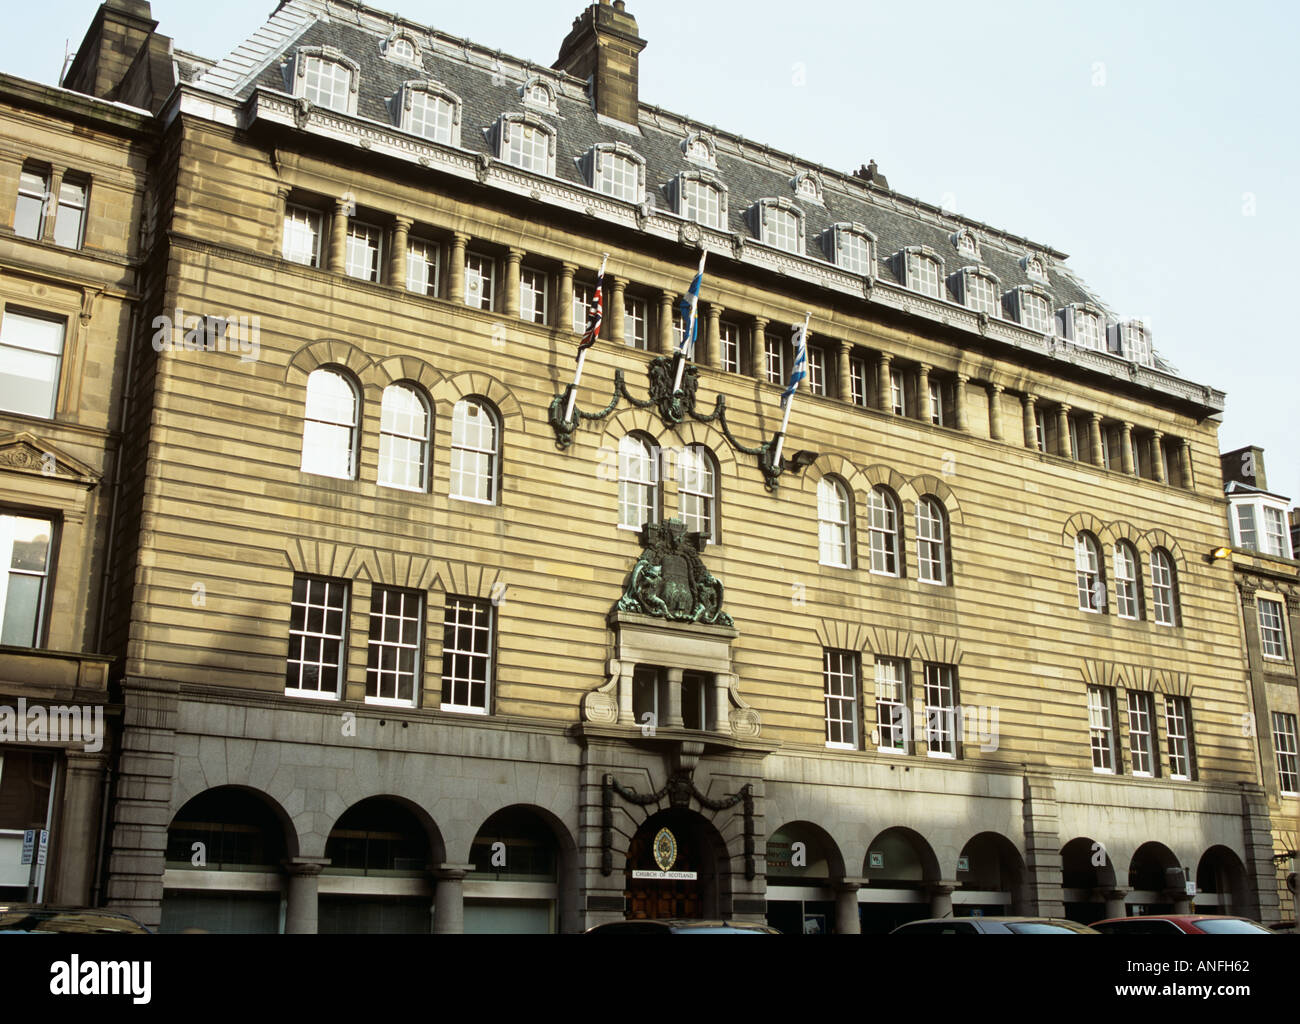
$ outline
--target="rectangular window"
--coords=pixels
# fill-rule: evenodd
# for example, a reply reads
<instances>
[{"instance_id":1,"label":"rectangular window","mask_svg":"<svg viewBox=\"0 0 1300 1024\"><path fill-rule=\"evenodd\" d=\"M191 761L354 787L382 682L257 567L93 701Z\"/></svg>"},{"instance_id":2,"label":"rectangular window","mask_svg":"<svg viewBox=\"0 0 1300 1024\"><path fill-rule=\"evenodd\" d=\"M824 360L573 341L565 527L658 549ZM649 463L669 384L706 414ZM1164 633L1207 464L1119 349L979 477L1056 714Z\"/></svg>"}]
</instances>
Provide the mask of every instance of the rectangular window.
<instances>
[{"instance_id":1,"label":"rectangular window","mask_svg":"<svg viewBox=\"0 0 1300 1024\"><path fill-rule=\"evenodd\" d=\"M721 228L721 206L719 190L711 185L692 179L685 179L683 183L682 206L682 216L704 226L716 229Z\"/></svg>"},{"instance_id":2,"label":"rectangular window","mask_svg":"<svg viewBox=\"0 0 1300 1024\"><path fill-rule=\"evenodd\" d=\"M313 105L340 112L347 113L349 108L348 98L351 86L351 70L342 64L313 57L308 57L305 70L304 95Z\"/></svg>"},{"instance_id":3,"label":"rectangular window","mask_svg":"<svg viewBox=\"0 0 1300 1024\"><path fill-rule=\"evenodd\" d=\"M15 235L37 241L43 238L46 218L49 211L49 204L51 200L49 175L45 172L33 169L25 169L21 172L15 212L14 227Z\"/></svg>"},{"instance_id":4,"label":"rectangular window","mask_svg":"<svg viewBox=\"0 0 1300 1024\"><path fill-rule=\"evenodd\" d=\"M0 410L50 420L55 415L65 330L64 321L6 310L0 323Z\"/></svg>"},{"instance_id":5,"label":"rectangular window","mask_svg":"<svg viewBox=\"0 0 1300 1024\"><path fill-rule=\"evenodd\" d=\"M838 244L838 263L841 268L853 274L868 276L871 270L870 244L868 240L860 235L842 230L837 236Z\"/></svg>"},{"instance_id":6,"label":"rectangular window","mask_svg":"<svg viewBox=\"0 0 1300 1024\"><path fill-rule=\"evenodd\" d=\"M893 413L898 416L906 416L906 392L904 375L901 370L893 369L890 374L891 386L891 401Z\"/></svg>"},{"instance_id":7,"label":"rectangular window","mask_svg":"<svg viewBox=\"0 0 1300 1024\"><path fill-rule=\"evenodd\" d=\"M1283 611L1281 602L1269 598L1257 597L1257 604L1262 653L1264 657L1271 660L1287 660L1287 650Z\"/></svg>"},{"instance_id":8,"label":"rectangular window","mask_svg":"<svg viewBox=\"0 0 1300 1024\"><path fill-rule=\"evenodd\" d=\"M547 302L548 276L541 271L525 268L520 273L520 315L523 320L537 324L547 324Z\"/></svg>"},{"instance_id":9,"label":"rectangular window","mask_svg":"<svg viewBox=\"0 0 1300 1024\"><path fill-rule=\"evenodd\" d=\"M809 346L807 351L809 390L814 395L823 396L827 395L826 378L826 355L824 350Z\"/></svg>"},{"instance_id":10,"label":"rectangular window","mask_svg":"<svg viewBox=\"0 0 1300 1024\"><path fill-rule=\"evenodd\" d=\"M789 252L796 253L800 251L799 218L792 212L769 204L763 208L763 224L762 241L767 244Z\"/></svg>"},{"instance_id":11,"label":"rectangular window","mask_svg":"<svg viewBox=\"0 0 1300 1024\"><path fill-rule=\"evenodd\" d=\"M860 358L850 358L850 382L852 394L851 396L853 404L864 408L868 401L868 373L866 361Z\"/></svg>"},{"instance_id":12,"label":"rectangular window","mask_svg":"<svg viewBox=\"0 0 1300 1024\"><path fill-rule=\"evenodd\" d=\"M282 254L284 259L307 266L320 267L321 214L317 211L298 206L289 206L286 210L284 228Z\"/></svg>"},{"instance_id":13,"label":"rectangular window","mask_svg":"<svg viewBox=\"0 0 1300 1024\"><path fill-rule=\"evenodd\" d=\"M289 651L285 684L287 695L334 700L341 699L345 664L348 587L346 583L300 575L294 578Z\"/></svg>"},{"instance_id":14,"label":"rectangular window","mask_svg":"<svg viewBox=\"0 0 1300 1024\"><path fill-rule=\"evenodd\" d=\"M919 254L912 253L907 255L907 287L922 294L935 298L940 298L940 289L938 273L938 265L934 260Z\"/></svg>"},{"instance_id":15,"label":"rectangular window","mask_svg":"<svg viewBox=\"0 0 1300 1024\"><path fill-rule=\"evenodd\" d=\"M1100 319L1094 314L1077 309L1074 312L1074 343L1082 347L1097 350L1103 350Z\"/></svg>"},{"instance_id":16,"label":"rectangular window","mask_svg":"<svg viewBox=\"0 0 1300 1024\"><path fill-rule=\"evenodd\" d=\"M1263 511L1266 553L1286 558L1290 558L1290 546L1285 516L1281 510L1272 507L1264 506Z\"/></svg>"},{"instance_id":17,"label":"rectangular window","mask_svg":"<svg viewBox=\"0 0 1300 1024\"><path fill-rule=\"evenodd\" d=\"M968 307L993 317L999 316L1001 303L994 282L987 278L972 273L965 276L966 297Z\"/></svg>"},{"instance_id":18,"label":"rectangular window","mask_svg":"<svg viewBox=\"0 0 1300 1024\"><path fill-rule=\"evenodd\" d=\"M932 425L943 426L944 422L943 386L941 382L931 380L928 387L929 417Z\"/></svg>"},{"instance_id":19,"label":"rectangular window","mask_svg":"<svg viewBox=\"0 0 1300 1024\"><path fill-rule=\"evenodd\" d=\"M347 276L376 283L380 280L380 270L382 255L382 228L353 221L349 225L346 243L345 270Z\"/></svg>"},{"instance_id":20,"label":"rectangular window","mask_svg":"<svg viewBox=\"0 0 1300 1024\"><path fill-rule=\"evenodd\" d=\"M467 253L466 258L465 285L466 292L465 301L467 306L489 311L493 308L495 261L489 257L473 253Z\"/></svg>"},{"instance_id":21,"label":"rectangular window","mask_svg":"<svg viewBox=\"0 0 1300 1024\"><path fill-rule=\"evenodd\" d=\"M1154 777L1155 749L1153 697L1149 692L1127 691L1127 698L1129 721L1129 734L1132 772L1135 777Z\"/></svg>"},{"instance_id":22,"label":"rectangular window","mask_svg":"<svg viewBox=\"0 0 1300 1024\"><path fill-rule=\"evenodd\" d=\"M51 564L53 525L49 520L11 515L0 515L0 567L6 572L0 584L0 644L28 648L39 648L43 641Z\"/></svg>"},{"instance_id":23,"label":"rectangular window","mask_svg":"<svg viewBox=\"0 0 1300 1024\"><path fill-rule=\"evenodd\" d=\"M453 135L454 113L453 105L443 97L435 96L423 91L415 91L410 94L409 100L411 105L408 130L436 142L447 144L451 144Z\"/></svg>"},{"instance_id":24,"label":"rectangular window","mask_svg":"<svg viewBox=\"0 0 1300 1024\"><path fill-rule=\"evenodd\" d=\"M539 173L545 173L548 167L548 156L549 137L546 132L527 124L511 123L506 126L508 138L504 159L507 163L522 169Z\"/></svg>"},{"instance_id":25,"label":"rectangular window","mask_svg":"<svg viewBox=\"0 0 1300 1024\"><path fill-rule=\"evenodd\" d=\"M740 359L740 329L734 324L723 322L720 326L720 350L721 366L724 372L739 373L741 368Z\"/></svg>"},{"instance_id":26,"label":"rectangular window","mask_svg":"<svg viewBox=\"0 0 1300 1024\"><path fill-rule=\"evenodd\" d=\"M878 750L907 753L908 729L908 707L907 662L901 659L887 658L876 658L875 675Z\"/></svg>"},{"instance_id":27,"label":"rectangular window","mask_svg":"<svg viewBox=\"0 0 1300 1024\"><path fill-rule=\"evenodd\" d=\"M1189 702L1186 698L1165 696L1167 745L1171 779L1190 780L1192 771L1191 748L1191 727Z\"/></svg>"},{"instance_id":28,"label":"rectangular window","mask_svg":"<svg viewBox=\"0 0 1300 1024\"><path fill-rule=\"evenodd\" d=\"M1246 504L1237 504L1236 509L1236 517L1238 546L1244 549L1255 550L1259 549L1254 506Z\"/></svg>"},{"instance_id":29,"label":"rectangular window","mask_svg":"<svg viewBox=\"0 0 1300 1024\"><path fill-rule=\"evenodd\" d=\"M1049 430L1049 415L1044 409L1037 409L1035 415L1036 442L1039 451L1044 453L1048 452Z\"/></svg>"},{"instance_id":30,"label":"rectangular window","mask_svg":"<svg viewBox=\"0 0 1300 1024\"><path fill-rule=\"evenodd\" d=\"M367 703L414 708L418 691L423 617L423 596L415 592L376 586L372 593L370 616L367 679Z\"/></svg>"},{"instance_id":31,"label":"rectangular window","mask_svg":"<svg viewBox=\"0 0 1300 1024\"><path fill-rule=\"evenodd\" d=\"M1111 774L1115 772L1116 758L1115 697L1113 689L1091 686L1087 689L1093 770L1097 772Z\"/></svg>"},{"instance_id":32,"label":"rectangular window","mask_svg":"<svg viewBox=\"0 0 1300 1024\"><path fill-rule=\"evenodd\" d=\"M1111 470L1117 468L1116 448L1111 429L1103 426L1101 430L1102 461L1104 469Z\"/></svg>"},{"instance_id":33,"label":"rectangular window","mask_svg":"<svg viewBox=\"0 0 1300 1024\"><path fill-rule=\"evenodd\" d=\"M65 179L61 185L55 224L54 237L55 244L69 249L80 249L84 241L85 222L87 206L87 186L83 183Z\"/></svg>"},{"instance_id":34,"label":"rectangular window","mask_svg":"<svg viewBox=\"0 0 1300 1024\"><path fill-rule=\"evenodd\" d=\"M649 349L648 322L648 303L643 299L625 295L624 326L624 341L627 346L644 351Z\"/></svg>"},{"instance_id":35,"label":"rectangular window","mask_svg":"<svg viewBox=\"0 0 1300 1024\"><path fill-rule=\"evenodd\" d=\"M1300 795L1300 756L1298 752L1296 715L1273 712L1272 717L1275 752L1276 752L1280 791L1285 795Z\"/></svg>"},{"instance_id":36,"label":"rectangular window","mask_svg":"<svg viewBox=\"0 0 1300 1024\"><path fill-rule=\"evenodd\" d=\"M575 332L583 335L587 329L587 323L591 305L594 300L595 286L575 283L573 292L572 311L572 325Z\"/></svg>"},{"instance_id":37,"label":"rectangular window","mask_svg":"<svg viewBox=\"0 0 1300 1024\"><path fill-rule=\"evenodd\" d=\"M597 153L597 158L600 162L597 187L600 192L627 202L639 202L640 195L639 169L637 163L629 158L613 152Z\"/></svg>"},{"instance_id":38,"label":"rectangular window","mask_svg":"<svg viewBox=\"0 0 1300 1024\"><path fill-rule=\"evenodd\" d=\"M413 293L435 297L439 294L439 275L440 247L435 243L419 240L411 240L408 247L406 288Z\"/></svg>"},{"instance_id":39,"label":"rectangular window","mask_svg":"<svg viewBox=\"0 0 1300 1024\"><path fill-rule=\"evenodd\" d=\"M1032 330L1047 334L1052 332L1052 318L1048 300L1038 295L1021 291L1020 296L1020 308L1022 325Z\"/></svg>"},{"instance_id":40,"label":"rectangular window","mask_svg":"<svg viewBox=\"0 0 1300 1024\"><path fill-rule=\"evenodd\" d=\"M954 666L926 663L925 668L925 705L928 754L932 757L955 758L957 737L956 722L956 683Z\"/></svg>"},{"instance_id":41,"label":"rectangular window","mask_svg":"<svg viewBox=\"0 0 1300 1024\"><path fill-rule=\"evenodd\" d=\"M490 602L448 595L447 599L444 626L442 710L487 715L489 708L493 654L492 606Z\"/></svg>"},{"instance_id":42,"label":"rectangular window","mask_svg":"<svg viewBox=\"0 0 1300 1024\"><path fill-rule=\"evenodd\" d=\"M766 378L769 383L781 385L786 383L784 367L784 342L779 336L767 335L764 341L764 351Z\"/></svg>"},{"instance_id":43,"label":"rectangular window","mask_svg":"<svg viewBox=\"0 0 1300 1024\"><path fill-rule=\"evenodd\" d=\"M827 649L824 653L824 671L827 747L837 749L857 749L857 655L851 652Z\"/></svg>"}]
</instances>

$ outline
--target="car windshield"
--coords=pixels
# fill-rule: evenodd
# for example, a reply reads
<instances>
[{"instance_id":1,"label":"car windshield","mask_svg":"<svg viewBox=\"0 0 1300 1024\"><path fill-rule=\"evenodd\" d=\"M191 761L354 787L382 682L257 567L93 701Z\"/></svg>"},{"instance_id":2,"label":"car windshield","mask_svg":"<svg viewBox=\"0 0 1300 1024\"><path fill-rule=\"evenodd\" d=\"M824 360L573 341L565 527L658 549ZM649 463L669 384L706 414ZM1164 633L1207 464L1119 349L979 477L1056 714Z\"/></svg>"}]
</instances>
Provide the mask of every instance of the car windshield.
<instances>
[{"instance_id":1,"label":"car windshield","mask_svg":"<svg viewBox=\"0 0 1300 1024\"><path fill-rule=\"evenodd\" d=\"M1270 930L1254 922L1242 919L1212 919L1193 922L1200 931L1210 934L1240 934L1245 933L1252 934L1256 933L1273 934Z\"/></svg>"},{"instance_id":2,"label":"car windshield","mask_svg":"<svg viewBox=\"0 0 1300 1024\"><path fill-rule=\"evenodd\" d=\"M1080 934L1080 930L1063 924L1046 922L1008 922L1006 926L1012 933L1021 934Z\"/></svg>"}]
</instances>

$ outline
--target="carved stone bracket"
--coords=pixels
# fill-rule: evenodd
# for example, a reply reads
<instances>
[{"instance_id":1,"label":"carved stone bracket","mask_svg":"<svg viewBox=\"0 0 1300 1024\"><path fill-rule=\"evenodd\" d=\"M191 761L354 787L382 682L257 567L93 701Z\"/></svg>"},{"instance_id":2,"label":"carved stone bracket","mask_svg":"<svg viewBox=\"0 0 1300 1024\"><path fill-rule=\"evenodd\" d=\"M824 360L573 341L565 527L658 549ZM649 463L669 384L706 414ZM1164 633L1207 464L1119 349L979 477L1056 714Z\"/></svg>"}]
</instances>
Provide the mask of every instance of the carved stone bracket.
<instances>
[{"instance_id":1,"label":"carved stone bracket","mask_svg":"<svg viewBox=\"0 0 1300 1024\"><path fill-rule=\"evenodd\" d=\"M583 697L582 707L584 720L590 722L611 725L618 723L618 685L622 670L621 663L615 659L610 659L607 669L610 675L609 681L595 690L589 692Z\"/></svg>"},{"instance_id":2,"label":"carved stone bracket","mask_svg":"<svg viewBox=\"0 0 1300 1024\"><path fill-rule=\"evenodd\" d=\"M729 721L733 736L754 738L759 737L761 730L761 720L759 714L739 695L739 677L733 674L728 691L730 701L736 706L729 712Z\"/></svg>"}]
</instances>

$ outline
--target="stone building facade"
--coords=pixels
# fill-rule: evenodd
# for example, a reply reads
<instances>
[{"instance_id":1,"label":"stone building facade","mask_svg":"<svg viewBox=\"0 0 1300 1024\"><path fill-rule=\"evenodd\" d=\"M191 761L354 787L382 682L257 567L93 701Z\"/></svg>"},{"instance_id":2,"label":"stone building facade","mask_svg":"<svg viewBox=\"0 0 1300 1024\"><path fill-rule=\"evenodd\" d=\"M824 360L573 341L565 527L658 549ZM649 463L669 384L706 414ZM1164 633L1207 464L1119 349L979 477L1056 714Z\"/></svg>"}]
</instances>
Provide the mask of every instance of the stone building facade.
<instances>
[{"instance_id":1,"label":"stone building facade","mask_svg":"<svg viewBox=\"0 0 1300 1024\"><path fill-rule=\"evenodd\" d=\"M1117 321L1053 248L950 214L892 188L874 165L842 175L641 102L637 70L646 42L621 2L587 7L546 69L353 2L290 0L221 61L171 51L174 87L135 99L153 111L143 274L126 340L122 512L113 525L103 649L115 655L123 729L108 823L106 901L168 931L573 931L627 915L765 918L784 930L881 932L916 916L1018 912L1095 919L1133 909L1219 908L1271 920L1279 911L1270 802L1255 741L1242 727L1255 699L1239 639L1234 567L1204 556L1221 543L1225 511L1216 435L1223 394L1183 379L1154 350L1144 325ZM694 363L674 389L681 300L706 253ZM577 343L605 255L602 332L566 416ZM806 320L808 379L779 447L782 391ZM97 26L147 18L147 5L109 0ZM123 34L91 29L82 53L117 50ZM87 78L84 90L112 98L115 84ZM161 52L151 28L136 54Z\"/></svg>"}]
</instances>

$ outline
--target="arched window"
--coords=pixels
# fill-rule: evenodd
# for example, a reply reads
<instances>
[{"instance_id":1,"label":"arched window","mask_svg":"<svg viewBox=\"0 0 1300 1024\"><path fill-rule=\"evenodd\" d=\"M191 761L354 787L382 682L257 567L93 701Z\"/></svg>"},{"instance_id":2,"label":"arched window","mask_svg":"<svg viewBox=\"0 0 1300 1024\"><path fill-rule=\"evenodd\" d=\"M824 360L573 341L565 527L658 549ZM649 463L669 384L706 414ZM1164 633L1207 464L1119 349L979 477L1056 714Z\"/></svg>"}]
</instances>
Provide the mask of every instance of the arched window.
<instances>
[{"instance_id":1,"label":"arched window","mask_svg":"<svg viewBox=\"0 0 1300 1024\"><path fill-rule=\"evenodd\" d=\"M451 473L451 498L488 504L496 504L499 469L499 454L500 432L496 416L486 403L476 399L465 399L456 404L453 416Z\"/></svg>"},{"instance_id":2,"label":"arched window","mask_svg":"<svg viewBox=\"0 0 1300 1024\"><path fill-rule=\"evenodd\" d=\"M851 568L851 503L847 487L835 477L822 477L818 487L820 559L822 565Z\"/></svg>"},{"instance_id":3,"label":"arched window","mask_svg":"<svg viewBox=\"0 0 1300 1024\"><path fill-rule=\"evenodd\" d=\"M1178 601L1176 572L1172 558L1165 549L1157 548L1152 551L1150 560L1151 568L1152 597L1155 623L1175 627L1178 623Z\"/></svg>"},{"instance_id":4,"label":"arched window","mask_svg":"<svg viewBox=\"0 0 1300 1024\"><path fill-rule=\"evenodd\" d=\"M403 129L433 141L450 145L460 145L461 103L458 97L435 82L412 81L404 84L402 92L401 115L401 125Z\"/></svg>"},{"instance_id":5,"label":"arched window","mask_svg":"<svg viewBox=\"0 0 1300 1024\"><path fill-rule=\"evenodd\" d=\"M1122 619L1141 619L1141 596L1138 581L1138 560L1136 552L1132 545L1125 541L1121 541L1116 544L1114 554L1114 572L1117 612Z\"/></svg>"},{"instance_id":6,"label":"arched window","mask_svg":"<svg viewBox=\"0 0 1300 1024\"><path fill-rule=\"evenodd\" d=\"M1078 598L1080 610L1097 613L1103 613L1106 609L1104 576L1098 542L1091 534L1084 532L1077 535L1075 547Z\"/></svg>"},{"instance_id":7,"label":"arched window","mask_svg":"<svg viewBox=\"0 0 1300 1024\"><path fill-rule=\"evenodd\" d=\"M688 531L701 533L712 543L717 543L718 536L717 521L717 485L718 477L715 460L706 446L692 445L682 451L679 468L679 489L681 516L686 525Z\"/></svg>"},{"instance_id":8,"label":"arched window","mask_svg":"<svg viewBox=\"0 0 1300 1024\"><path fill-rule=\"evenodd\" d=\"M360 402L357 390L347 376L336 370L323 368L313 372L308 379L301 468L303 472L341 479L355 479L357 440Z\"/></svg>"},{"instance_id":9,"label":"arched window","mask_svg":"<svg viewBox=\"0 0 1300 1024\"><path fill-rule=\"evenodd\" d=\"M383 391L378 482L381 486L420 492L427 490L430 413L425 399L416 388L408 384L394 384Z\"/></svg>"},{"instance_id":10,"label":"arched window","mask_svg":"<svg viewBox=\"0 0 1300 1024\"><path fill-rule=\"evenodd\" d=\"M947 584L947 555L945 519L942 505L935 498L925 497L917 502L917 515L918 579L923 582L938 584Z\"/></svg>"},{"instance_id":11,"label":"arched window","mask_svg":"<svg viewBox=\"0 0 1300 1024\"><path fill-rule=\"evenodd\" d=\"M295 54L294 95L306 99L314 106L355 115L359 89L360 65L340 51L330 47L303 47Z\"/></svg>"},{"instance_id":12,"label":"arched window","mask_svg":"<svg viewBox=\"0 0 1300 1024\"><path fill-rule=\"evenodd\" d=\"M710 228L724 229L728 221L728 200L726 187L716 178L707 172L689 171L679 175L676 184L677 211L680 216Z\"/></svg>"},{"instance_id":13,"label":"arched window","mask_svg":"<svg viewBox=\"0 0 1300 1024\"><path fill-rule=\"evenodd\" d=\"M883 486L877 486L871 490L869 501L871 568L873 573L897 577L902 575L900 560L901 545L900 530L901 524L897 501L891 492Z\"/></svg>"},{"instance_id":14,"label":"arched window","mask_svg":"<svg viewBox=\"0 0 1300 1024\"><path fill-rule=\"evenodd\" d=\"M619 527L639 531L646 523L657 523L659 519L659 481L657 451L654 441L639 435L627 435L620 441L619 456Z\"/></svg>"}]
</instances>

